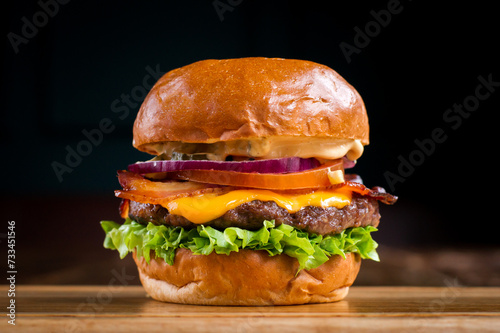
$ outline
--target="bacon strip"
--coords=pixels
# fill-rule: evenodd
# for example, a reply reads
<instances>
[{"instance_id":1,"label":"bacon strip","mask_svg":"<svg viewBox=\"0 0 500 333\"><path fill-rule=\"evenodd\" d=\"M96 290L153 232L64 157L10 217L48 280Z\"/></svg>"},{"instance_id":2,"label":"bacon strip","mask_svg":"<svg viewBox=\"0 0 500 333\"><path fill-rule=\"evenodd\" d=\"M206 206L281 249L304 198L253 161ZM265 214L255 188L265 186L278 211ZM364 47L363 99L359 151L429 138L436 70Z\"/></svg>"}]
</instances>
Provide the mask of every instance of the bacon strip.
<instances>
[{"instance_id":1,"label":"bacon strip","mask_svg":"<svg viewBox=\"0 0 500 333\"><path fill-rule=\"evenodd\" d=\"M363 196L366 196L380 201L385 204L391 205L395 203L398 199L398 197L385 192L385 190L381 187L374 187L371 189L360 183L349 181L347 181L341 185L341 188L347 188L353 192L355 192Z\"/></svg>"},{"instance_id":2,"label":"bacon strip","mask_svg":"<svg viewBox=\"0 0 500 333\"><path fill-rule=\"evenodd\" d=\"M215 185L190 182L168 181L152 181L145 178L138 174L126 171L118 171L118 178L123 190L116 190L114 196L142 203L165 205L169 202L178 198L192 196L209 193L224 194L234 189L231 187L223 187Z\"/></svg>"},{"instance_id":3,"label":"bacon strip","mask_svg":"<svg viewBox=\"0 0 500 333\"><path fill-rule=\"evenodd\" d=\"M127 199L122 199L121 203L119 207L120 216L124 219L126 219L129 215L130 205L130 201Z\"/></svg>"},{"instance_id":4,"label":"bacon strip","mask_svg":"<svg viewBox=\"0 0 500 333\"><path fill-rule=\"evenodd\" d=\"M118 171L118 177L123 190L115 190L115 196L128 200L143 203L156 204L164 206L173 200L183 197L195 196L208 193L220 195L236 189L235 187L224 186L191 182L190 181L182 182L173 180L163 181L151 181L138 174L127 171ZM386 193L384 189L380 187L368 188L359 182L348 180L331 188L346 188L363 196L369 197L390 205L394 204L398 199L396 196ZM121 210L123 214L128 209L128 203L123 203L124 207ZM354 178L346 178L349 179L358 180Z\"/></svg>"}]
</instances>

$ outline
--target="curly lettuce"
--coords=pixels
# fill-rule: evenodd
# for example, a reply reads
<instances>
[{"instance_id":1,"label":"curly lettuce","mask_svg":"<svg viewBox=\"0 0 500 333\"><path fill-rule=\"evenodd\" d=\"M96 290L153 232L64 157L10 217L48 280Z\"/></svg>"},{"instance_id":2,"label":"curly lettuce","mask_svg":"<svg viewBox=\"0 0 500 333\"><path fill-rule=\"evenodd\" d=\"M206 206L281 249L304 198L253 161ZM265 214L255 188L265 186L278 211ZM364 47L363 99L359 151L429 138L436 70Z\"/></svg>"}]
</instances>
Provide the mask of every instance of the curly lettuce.
<instances>
[{"instance_id":1,"label":"curly lettuce","mask_svg":"<svg viewBox=\"0 0 500 333\"><path fill-rule=\"evenodd\" d=\"M168 265L173 265L176 248L186 248L198 255L207 255L213 252L228 255L232 252L240 249L263 250L267 251L270 256L285 254L298 260L300 270L304 269L308 270L319 266L325 262L333 255L340 255L345 258L345 254L351 252L357 253L364 259L380 260L376 251L378 245L372 238L370 233L378 230L372 226L349 228L336 235L323 235L310 234L285 224L275 226L274 221L263 221L263 225L259 230L253 231L243 229L236 227L230 227L220 231L209 226L200 225L193 229L187 230L181 227L174 227L154 224L142 225L128 218L123 225L110 221L102 221L101 225L106 234L103 247L118 251L122 259L130 252L137 250L137 255L143 257L149 263L151 251L158 257L163 258Z\"/></svg>"}]
</instances>

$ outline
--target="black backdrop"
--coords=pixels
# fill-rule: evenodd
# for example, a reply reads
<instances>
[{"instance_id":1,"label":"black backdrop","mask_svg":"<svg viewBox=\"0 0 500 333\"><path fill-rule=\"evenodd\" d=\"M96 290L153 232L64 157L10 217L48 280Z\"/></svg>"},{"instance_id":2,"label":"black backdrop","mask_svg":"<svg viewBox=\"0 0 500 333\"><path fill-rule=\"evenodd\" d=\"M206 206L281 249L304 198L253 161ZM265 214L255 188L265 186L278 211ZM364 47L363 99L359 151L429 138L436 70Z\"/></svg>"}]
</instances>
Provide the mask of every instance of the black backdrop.
<instances>
[{"instance_id":1,"label":"black backdrop","mask_svg":"<svg viewBox=\"0 0 500 333\"><path fill-rule=\"evenodd\" d=\"M500 88L497 8L479 1L444 4L431 1L373 1L367 2L226 0L214 1L17 1L2 12L4 26L0 145L2 157L2 220L17 219L31 239L56 218L73 226L64 230L99 228L97 218L94 225L80 223L96 208L83 199L78 211L59 210L60 198L111 198L117 186L115 171L132 162L149 158L131 147L133 120L147 88L158 74L202 59L258 56L306 59L325 64L335 69L360 92L366 104L371 124L371 142L355 169L369 186L380 185L401 198L396 206L382 208L383 217L378 240L390 245L497 244L500 229L496 212L496 135ZM23 202L31 203L43 198L43 207L36 211ZM103 219L117 219L117 214L102 211ZM80 156L67 157L75 150Z\"/></svg>"}]
</instances>

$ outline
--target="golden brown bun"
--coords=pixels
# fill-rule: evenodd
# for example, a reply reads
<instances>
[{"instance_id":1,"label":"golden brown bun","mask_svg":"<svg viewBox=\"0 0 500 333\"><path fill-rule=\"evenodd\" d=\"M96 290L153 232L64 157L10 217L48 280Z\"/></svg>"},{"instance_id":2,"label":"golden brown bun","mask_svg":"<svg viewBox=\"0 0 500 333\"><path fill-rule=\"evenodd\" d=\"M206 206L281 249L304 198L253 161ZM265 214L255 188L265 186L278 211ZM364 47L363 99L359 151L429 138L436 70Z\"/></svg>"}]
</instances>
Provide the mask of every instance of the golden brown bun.
<instances>
[{"instance_id":1,"label":"golden brown bun","mask_svg":"<svg viewBox=\"0 0 500 333\"><path fill-rule=\"evenodd\" d=\"M329 67L308 61L284 59L260 58L243 58L222 60L204 60L166 73L153 87L145 99L136 118L133 131L134 137L133 145L140 150L154 153L149 144L171 141L206 143L277 136L324 137L335 139L358 139L365 145L369 143L369 126L364 104L358 92L337 73Z\"/></svg>"},{"instance_id":2,"label":"golden brown bun","mask_svg":"<svg viewBox=\"0 0 500 333\"><path fill-rule=\"evenodd\" d=\"M179 249L176 253L174 265L170 266L161 258L152 259L148 265L142 256L139 260L134 252L134 259L138 267L141 281L146 291L152 298L160 301L187 304L212 305L284 305L331 302L342 300L347 294L358 273L361 261L360 255L352 253L347 254L345 259L338 255L333 256L324 264L314 269L301 271L296 275L299 265L297 260L286 255L269 256L266 251L240 250L229 255L212 253L208 255L194 255L189 249Z\"/></svg>"}]
</instances>

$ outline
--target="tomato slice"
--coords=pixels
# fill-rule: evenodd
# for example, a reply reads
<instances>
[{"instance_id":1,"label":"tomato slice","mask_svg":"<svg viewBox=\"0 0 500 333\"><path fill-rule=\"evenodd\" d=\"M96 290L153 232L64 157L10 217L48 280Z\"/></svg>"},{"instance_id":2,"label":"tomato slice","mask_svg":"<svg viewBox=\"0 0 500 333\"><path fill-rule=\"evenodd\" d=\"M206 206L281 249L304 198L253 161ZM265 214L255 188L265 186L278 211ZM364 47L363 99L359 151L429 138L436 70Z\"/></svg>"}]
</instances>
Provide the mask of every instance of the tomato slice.
<instances>
[{"instance_id":1,"label":"tomato slice","mask_svg":"<svg viewBox=\"0 0 500 333\"><path fill-rule=\"evenodd\" d=\"M300 172L284 174L248 173L218 170L185 170L168 173L169 178L212 184L276 190L315 188L331 186L333 178L342 183L344 179L339 179L337 170L341 170L343 176L343 159L339 159L315 168ZM332 177L332 173L336 173L337 177Z\"/></svg>"}]
</instances>

